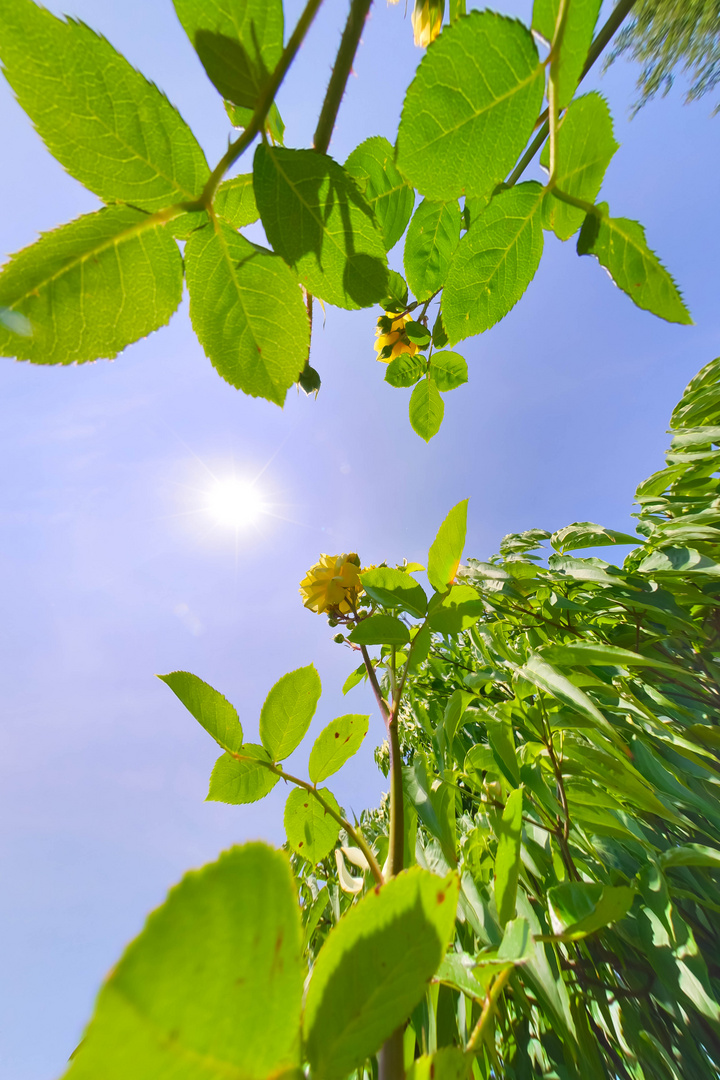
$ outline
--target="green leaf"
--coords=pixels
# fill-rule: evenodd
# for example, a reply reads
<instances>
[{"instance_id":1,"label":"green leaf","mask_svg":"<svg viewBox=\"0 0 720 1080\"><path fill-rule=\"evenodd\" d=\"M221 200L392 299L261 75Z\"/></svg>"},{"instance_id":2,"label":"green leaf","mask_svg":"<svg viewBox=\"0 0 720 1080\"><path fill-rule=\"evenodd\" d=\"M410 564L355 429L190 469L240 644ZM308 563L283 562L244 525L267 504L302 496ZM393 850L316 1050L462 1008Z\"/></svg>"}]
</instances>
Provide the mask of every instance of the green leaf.
<instances>
[{"instance_id":1,"label":"green leaf","mask_svg":"<svg viewBox=\"0 0 720 1080\"><path fill-rule=\"evenodd\" d=\"M551 534L550 541L552 546L556 551L565 552L581 548L590 548L620 544L630 544L637 546L643 541L639 537L609 529L591 522L575 522Z\"/></svg>"},{"instance_id":2,"label":"green leaf","mask_svg":"<svg viewBox=\"0 0 720 1080\"><path fill-rule=\"evenodd\" d=\"M217 760L211 776L209 790L206 801L215 801L233 804L242 804L255 802L266 796L278 782L279 776L266 766L271 763L270 757L262 746L254 744L244 744L239 751L243 756L243 761L227 752Z\"/></svg>"},{"instance_id":3,"label":"green leaf","mask_svg":"<svg viewBox=\"0 0 720 1080\"><path fill-rule=\"evenodd\" d=\"M316 959L307 993L303 1025L306 1049L314 1080L341 1080L379 1050L384 1041L406 1020L425 993L427 983L439 966L453 931L458 897L458 879L454 873L442 878L414 867L371 891L350 908L330 934Z\"/></svg>"},{"instance_id":4,"label":"green leaf","mask_svg":"<svg viewBox=\"0 0 720 1080\"><path fill-rule=\"evenodd\" d=\"M217 861L187 875L169 893L165 903L150 915L142 933L132 942L100 991L93 1019L66 1075L69 1080L163 1080L172 1076L176 1080L226 1080L229 1076L263 1080L299 1065L299 1024L303 983L300 912L287 856L260 843L252 843L223 853Z\"/></svg>"},{"instance_id":5,"label":"green leaf","mask_svg":"<svg viewBox=\"0 0 720 1080\"><path fill-rule=\"evenodd\" d=\"M442 300L443 323L451 344L485 331L502 319L520 299L530 283L539 265L543 249L543 235L541 222L542 188L535 182L527 182L503 191L493 199L486 210L460 241L451 264Z\"/></svg>"},{"instance_id":6,"label":"green leaf","mask_svg":"<svg viewBox=\"0 0 720 1080\"><path fill-rule=\"evenodd\" d=\"M561 45L559 72L559 104L561 108L567 105L573 96L586 61L602 0L569 0L564 32ZM534 0L532 28L542 35L549 44L553 39L561 0Z\"/></svg>"},{"instance_id":7,"label":"green leaf","mask_svg":"<svg viewBox=\"0 0 720 1080\"><path fill-rule=\"evenodd\" d=\"M399 619L392 616L381 614L376 614L363 619L348 636L348 640L354 643L364 645L375 645L402 646L410 642L410 636L407 627Z\"/></svg>"},{"instance_id":8,"label":"green leaf","mask_svg":"<svg viewBox=\"0 0 720 1080\"><path fill-rule=\"evenodd\" d=\"M594 255L610 274L616 285L630 297L636 305L670 322L692 324L692 319L672 278L646 243L644 228L637 222L628 219L608 217L608 204L599 204L594 214L588 214L578 237L577 250L579 255Z\"/></svg>"},{"instance_id":9,"label":"green leaf","mask_svg":"<svg viewBox=\"0 0 720 1080\"><path fill-rule=\"evenodd\" d=\"M306 309L295 277L280 258L251 244L228 225L218 221L217 230L210 227L192 233L185 250L186 274L190 296L190 317L198 337L214 367L227 382L252 396L262 397L282 406L288 388L297 381L306 361L309 347L309 329Z\"/></svg>"},{"instance_id":10,"label":"green leaf","mask_svg":"<svg viewBox=\"0 0 720 1080\"><path fill-rule=\"evenodd\" d=\"M531 655L525 665L518 669L517 674L589 719L608 734L615 742L617 737L612 726L584 692L542 658L540 654L535 653Z\"/></svg>"},{"instance_id":11,"label":"green leaf","mask_svg":"<svg viewBox=\"0 0 720 1080\"><path fill-rule=\"evenodd\" d=\"M675 665L623 648L585 641L580 641L564 645L550 645L537 654L549 663L564 666L605 666L648 667L666 671L671 674L684 675L683 669Z\"/></svg>"},{"instance_id":12,"label":"green leaf","mask_svg":"<svg viewBox=\"0 0 720 1080\"><path fill-rule=\"evenodd\" d=\"M254 108L263 89L282 55L284 26L282 0L173 0L176 12L210 79L223 97L239 106Z\"/></svg>"},{"instance_id":13,"label":"green leaf","mask_svg":"<svg viewBox=\"0 0 720 1080\"><path fill-rule=\"evenodd\" d=\"M388 384L396 388L403 388L413 386L427 371L427 359L421 355L412 355L404 353L391 360L386 371L385 380Z\"/></svg>"},{"instance_id":14,"label":"green leaf","mask_svg":"<svg viewBox=\"0 0 720 1080\"><path fill-rule=\"evenodd\" d=\"M443 1047L432 1054L422 1055L414 1060L405 1074L406 1080L464 1080L470 1073L473 1058L472 1054L466 1054L458 1047Z\"/></svg>"},{"instance_id":15,"label":"green leaf","mask_svg":"<svg viewBox=\"0 0 720 1080\"><path fill-rule=\"evenodd\" d=\"M161 92L130 65L110 44L81 22L60 20L30 0L0 0L0 56L6 77L41 138L63 168L106 202L122 201L150 211L198 197L210 173L204 155L190 129Z\"/></svg>"},{"instance_id":16,"label":"green leaf","mask_svg":"<svg viewBox=\"0 0 720 1080\"><path fill-rule=\"evenodd\" d=\"M352 689L366 678L367 674L364 662L363 662L348 676L343 685L342 690L343 695L345 695Z\"/></svg>"},{"instance_id":17,"label":"green leaf","mask_svg":"<svg viewBox=\"0 0 720 1080\"><path fill-rule=\"evenodd\" d=\"M129 344L168 323L182 296L182 259L169 229L153 224L144 213L127 207L111 207L84 216L42 236L36 243L13 256L0 272L0 305L24 326L29 323L29 334L21 335L7 325L8 315L0 326L0 354L40 364L67 364L114 357Z\"/></svg>"},{"instance_id":18,"label":"green leaf","mask_svg":"<svg viewBox=\"0 0 720 1080\"><path fill-rule=\"evenodd\" d=\"M363 587L371 598L385 607L392 609L398 608L417 618L423 618L427 609L427 597L422 587L406 572L388 567L379 567L364 572L360 578Z\"/></svg>"},{"instance_id":19,"label":"green leaf","mask_svg":"<svg viewBox=\"0 0 720 1080\"><path fill-rule=\"evenodd\" d=\"M404 326L405 334L410 341L415 344L421 349L425 349L430 343L432 339L431 333L426 326L419 322L410 319Z\"/></svg>"},{"instance_id":20,"label":"green leaf","mask_svg":"<svg viewBox=\"0 0 720 1080\"><path fill-rule=\"evenodd\" d=\"M296 749L307 731L315 713L322 690L320 679L314 665L310 664L282 676L271 689L262 707L259 724L261 741L274 761L283 760Z\"/></svg>"},{"instance_id":21,"label":"green leaf","mask_svg":"<svg viewBox=\"0 0 720 1080\"><path fill-rule=\"evenodd\" d=\"M486 723L489 744L496 764L510 785L514 788L518 788L520 781L520 767L517 757L512 724L509 718L504 718L495 720L488 717Z\"/></svg>"},{"instance_id":22,"label":"green leaf","mask_svg":"<svg viewBox=\"0 0 720 1080\"><path fill-rule=\"evenodd\" d=\"M430 379L434 381L440 391L446 392L456 388L468 381L468 372L467 363L461 355L450 351L443 351L432 354L429 367Z\"/></svg>"},{"instance_id":23,"label":"green leaf","mask_svg":"<svg viewBox=\"0 0 720 1080\"><path fill-rule=\"evenodd\" d=\"M599 883L565 882L548 890L548 899L551 910L555 917L555 930L565 938L577 940L623 918L632 906L635 894L635 888L624 886L609 886Z\"/></svg>"},{"instance_id":24,"label":"green leaf","mask_svg":"<svg viewBox=\"0 0 720 1080\"><path fill-rule=\"evenodd\" d=\"M343 308L353 309L371 306L384 297L388 286L388 276L384 243L371 208L362 195L354 179L330 157L311 150L293 150L261 144L256 150L254 162L254 182L256 199L267 237L273 247L296 271L302 283L314 296Z\"/></svg>"},{"instance_id":25,"label":"green leaf","mask_svg":"<svg viewBox=\"0 0 720 1080\"><path fill-rule=\"evenodd\" d=\"M495 864L494 892L499 924L504 927L507 922L515 917L517 888L521 854L522 814L523 793L521 788L516 788L509 796L501 817L496 826L498 842Z\"/></svg>"},{"instance_id":26,"label":"green leaf","mask_svg":"<svg viewBox=\"0 0 720 1080\"><path fill-rule=\"evenodd\" d=\"M558 128L556 159L556 187L567 194L593 204L600 190L606 170L618 147L614 138L612 119L606 101L598 94L594 92L573 100ZM545 228L551 228L561 240L568 240L583 224L585 212L555 197L552 192L547 192L543 205L543 224ZM540 158L540 164L549 170L549 144L546 143Z\"/></svg>"},{"instance_id":27,"label":"green leaf","mask_svg":"<svg viewBox=\"0 0 720 1080\"><path fill-rule=\"evenodd\" d=\"M310 754L308 766L308 774L312 783L316 785L338 771L350 757L357 752L367 734L369 723L369 715L346 714L330 722L317 737Z\"/></svg>"},{"instance_id":28,"label":"green leaf","mask_svg":"<svg viewBox=\"0 0 720 1080\"><path fill-rule=\"evenodd\" d=\"M432 613L428 623L431 631L451 636L455 635L475 624L479 617L485 613L485 605L474 588L468 585L461 584L452 586L443 600L432 607Z\"/></svg>"},{"instance_id":29,"label":"green leaf","mask_svg":"<svg viewBox=\"0 0 720 1080\"><path fill-rule=\"evenodd\" d=\"M426 199L420 203L411 220L404 247L404 267L409 286L418 300L422 301L427 299L444 285L451 259L460 239L461 213L457 199L446 202L434 202Z\"/></svg>"},{"instance_id":30,"label":"green leaf","mask_svg":"<svg viewBox=\"0 0 720 1080\"><path fill-rule=\"evenodd\" d=\"M223 182L219 186L214 199L213 205L215 213L237 229L242 228L258 220L259 216L255 199L252 174L244 174Z\"/></svg>"},{"instance_id":31,"label":"green leaf","mask_svg":"<svg viewBox=\"0 0 720 1080\"><path fill-rule=\"evenodd\" d=\"M385 247L388 252L401 237L405 230L412 214L415 198L413 189L403 178L394 163L395 149L386 138L375 136L367 139L352 151L345 163L345 171L356 180L382 231Z\"/></svg>"},{"instance_id":32,"label":"green leaf","mask_svg":"<svg viewBox=\"0 0 720 1080\"><path fill-rule=\"evenodd\" d=\"M442 423L444 412L444 404L434 382L428 379L423 379L414 389L410 399L409 410L409 417L412 428L424 441L429 442L437 433Z\"/></svg>"},{"instance_id":33,"label":"green leaf","mask_svg":"<svg viewBox=\"0 0 720 1080\"><path fill-rule=\"evenodd\" d=\"M207 683L189 672L178 671L157 677L166 683L192 715L223 749L230 751L238 751L242 748L243 732L236 709L225 697Z\"/></svg>"},{"instance_id":34,"label":"green leaf","mask_svg":"<svg viewBox=\"0 0 720 1080\"><path fill-rule=\"evenodd\" d=\"M429 551L427 575L431 585L439 593L444 593L454 581L459 567L464 547L467 527L467 513L468 499L462 501L452 508L443 522Z\"/></svg>"},{"instance_id":35,"label":"green leaf","mask_svg":"<svg viewBox=\"0 0 720 1080\"><path fill-rule=\"evenodd\" d=\"M468 197L483 196L508 174L530 137L541 106L544 90L544 74L530 31L518 21L494 13L474 11L445 29L421 62L406 95L398 135L398 168L425 197L446 202L463 194Z\"/></svg>"},{"instance_id":36,"label":"green leaf","mask_svg":"<svg viewBox=\"0 0 720 1080\"><path fill-rule=\"evenodd\" d=\"M314 795L301 788L294 788L288 797L284 814L284 823L288 842L294 851L314 865L326 857L333 849L340 834L340 825L325 809ZM340 809L332 793L327 789L319 789L320 796L339 814Z\"/></svg>"},{"instance_id":37,"label":"green leaf","mask_svg":"<svg viewBox=\"0 0 720 1080\"><path fill-rule=\"evenodd\" d=\"M448 746L451 747L462 718L469 704L473 699L475 695L466 691L460 689L456 689L451 696L443 715L443 724Z\"/></svg>"},{"instance_id":38,"label":"green leaf","mask_svg":"<svg viewBox=\"0 0 720 1080\"><path fill-rule=\"evenodd\" d=\"M445 785L437 792L433 792L428 776L426 759L422 751L416 752L411 765L403 767L402 776L403 787L406 803L412 806L431 836L439 841L444 855L448 862L453 865L457 863L454 816L449 813L451 808L448 802L443 803L443 789L454 801L454 788Z\"/></svg>"},{"instance_id":39,"label":"green leaf","mask_svg":"<svg viewBox=\"0 0 720 1080\"><path fill-rule=\"evenodd\" d=\"M276 144L283 145L284 140L285 124L275 102L273 102L264 121L264 132ZM254 115L254 109L235 105L226 100L225 105L226 112L232 125L239 129L247 129Z\"/></svg>"},{"instance_id":40,"label":"green leaf","mask_svg":"<svg viewBox=\"0 0 720 1080\"><path fill-rule=\"evenodd\" d=\"M700 844L690 843L666 850L659 857L660 866L665 869L688 866L702 866L720 869L720 851Z\"/></svg>"}]
</instances>

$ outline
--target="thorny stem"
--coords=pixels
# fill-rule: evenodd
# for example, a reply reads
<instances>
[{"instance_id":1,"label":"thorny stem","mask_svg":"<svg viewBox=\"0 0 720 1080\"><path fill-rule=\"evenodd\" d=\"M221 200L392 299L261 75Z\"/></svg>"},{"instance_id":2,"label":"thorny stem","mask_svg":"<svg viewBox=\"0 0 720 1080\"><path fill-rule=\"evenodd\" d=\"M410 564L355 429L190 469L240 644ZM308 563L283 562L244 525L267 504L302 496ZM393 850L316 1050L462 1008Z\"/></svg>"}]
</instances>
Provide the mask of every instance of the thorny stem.
<instances>
[{"instance_id":1,"label":"thorny stem","mask_svg":"<svg viewBox=\"0 0 720 1080\"><path fill-rule=\"evenodd\" d=\"M242 134L229 146L227 151L213 171L194 209L207 209L211 204L218 186L225 174L263 129L264 123L280 87L322 3L322 0L309 0L262 94L251 119Z\"/></svg>"},{"instance_id":2,"label":"thorny stem","mask_svg":"<svg viewBox=\"0 0 720 1080\"><path fill-rule=\"evenodd\" d=\"M384 884L383 874L371 849L365 840L360 830L355 828L330 805L312 784L290 774L274 763L239 753L231 752L235 759L241 761L251 761L264 767L282 779L294 784L310 793L320 804L323 808L352 838L367 860L375 881L379 884Z\"/></svg>"},{"instance_id":3,"label":"thorny stem","mask_svg":"<svg viewBox=\"0 0 720 1080\"><path fill-rule=\"evenodd\" d=\"M585 78L632 8L637 0L620 0L591 44L586 62L581 74L579 83ZM511 187L515 185L546 140L550 130L546 111L544 123L520 160L504 186Z\"/></svg>"},{"instance_id":4,"label":"thorny stem","mask_svg":"<svg viewBox=\"0 0 720 1080\"><path fill-rule=\"evenodd\" d=\"M316 129L313 142L314 148L321 153L327 152L333 130L366 19L373 0L352 0L349 15L342 36Z\"/></svg>"}]
</instances>

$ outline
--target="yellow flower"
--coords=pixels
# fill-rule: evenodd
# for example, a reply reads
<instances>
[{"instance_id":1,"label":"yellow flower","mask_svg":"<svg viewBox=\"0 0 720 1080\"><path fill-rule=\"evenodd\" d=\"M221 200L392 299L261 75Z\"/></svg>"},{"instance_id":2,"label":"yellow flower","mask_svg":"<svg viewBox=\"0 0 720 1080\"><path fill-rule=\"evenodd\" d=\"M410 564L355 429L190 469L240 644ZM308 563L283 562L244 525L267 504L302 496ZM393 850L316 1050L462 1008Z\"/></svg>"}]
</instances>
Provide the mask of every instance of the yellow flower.
<instances>
[{"instance_id":1,"label":"yellow flower","mask_svg":"<svg viewBox=\"0 0 720 1080\"><path fill-rule=\"evenodd\" d=\"M412 16L412 21L415 45L426 49L433 40L440 34L444 13L444 0L416 0Z\"/></svg>"},{"instance_id":2,"label":"yellow flower","mask_svg":"<svg viewBox=\"0 0 720 1080\"><path fill-rule=\"evenodd\" d=\"M387 362L399 355L406 353L413 355L418 351L417 345L410 341L405 332L405 324L413 318L410 314L401 315L387 313L377 320L375 351L380 354L377 359L382 362Z\"/></svg>"},{"instance_id":3,"label":"yellow flower","mask_svg":"<svg viewBox=\"0 0 720 1080\"><path fill-rule=\"evenodd\" d=\"M355 553L328 556L322 553L319 561L310 569L300 585L304 606L318 613L337 611L343 614L350 613L363 589L359 579L361 571L359 558Z\"/></svg>"}]
</instances>

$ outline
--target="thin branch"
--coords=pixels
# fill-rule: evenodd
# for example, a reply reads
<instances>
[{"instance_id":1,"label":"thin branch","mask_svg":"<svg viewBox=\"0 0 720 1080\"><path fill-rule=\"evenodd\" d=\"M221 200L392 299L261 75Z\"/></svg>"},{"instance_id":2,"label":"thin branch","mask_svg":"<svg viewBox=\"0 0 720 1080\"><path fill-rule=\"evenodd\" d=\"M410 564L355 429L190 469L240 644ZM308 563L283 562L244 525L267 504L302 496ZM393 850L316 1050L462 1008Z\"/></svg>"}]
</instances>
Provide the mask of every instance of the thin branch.
<instances>
[{"instance_id":1,"label":"thin branch","mask_svg":"<svg viewBox=\"0 0 720 1080\"><path fill-rule=\"evenodd\" d=\"M352 0L350 10L333 68L313 140L314 148L321 153L327 152L333 130L366 19L373 0Z\"/></svg>"},{"instance_id":2,"label":"thin branch","mask_svg":"<svg viewBox=\"0 0 720 1080\"><path fill-rule=\"evenodd\" d=\"M480 1016L467 1044L466 1051L472 1053L477 1053L481 1048L481 1044L485 1031L494 1012L497 1001L505 986L513 969L512 965L503 970L498 974L486 996Z\"/></svg>"}]
</instances>

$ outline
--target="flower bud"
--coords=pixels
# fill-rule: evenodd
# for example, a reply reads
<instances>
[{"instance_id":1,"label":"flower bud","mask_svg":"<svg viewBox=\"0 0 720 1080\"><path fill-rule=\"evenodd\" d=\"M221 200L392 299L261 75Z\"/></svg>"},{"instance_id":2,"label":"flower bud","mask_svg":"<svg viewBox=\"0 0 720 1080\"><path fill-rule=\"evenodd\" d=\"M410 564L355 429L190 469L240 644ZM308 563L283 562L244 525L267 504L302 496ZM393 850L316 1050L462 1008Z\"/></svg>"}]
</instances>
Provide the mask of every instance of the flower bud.
<instances>
[{"instance_id":1,"label":"flower bud","mask_svg":"<svg viewBox=\"0 0 720 1080\"><path fill-rule=\"evenodd\" d=\"M445 0L416 0L412 18L415 45L426 49L433 40L439 35L444 15Z\"/></svg>"}]
</instances>

